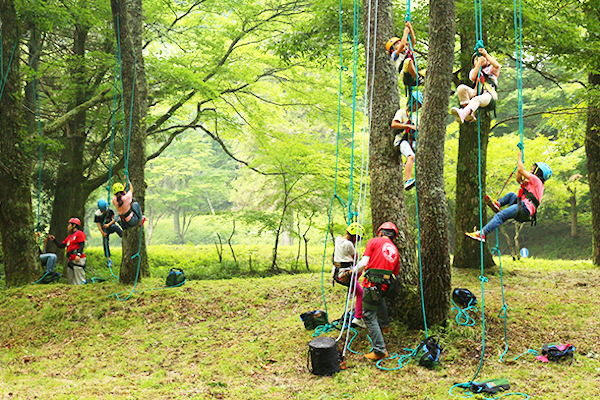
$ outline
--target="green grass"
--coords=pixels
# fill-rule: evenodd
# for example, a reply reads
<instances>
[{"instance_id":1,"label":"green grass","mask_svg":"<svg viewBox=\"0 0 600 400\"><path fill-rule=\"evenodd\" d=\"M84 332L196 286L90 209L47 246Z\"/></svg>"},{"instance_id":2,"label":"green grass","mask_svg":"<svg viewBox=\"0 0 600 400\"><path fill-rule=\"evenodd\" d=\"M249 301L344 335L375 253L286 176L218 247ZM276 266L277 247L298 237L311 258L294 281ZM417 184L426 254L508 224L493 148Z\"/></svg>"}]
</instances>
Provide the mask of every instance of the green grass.
<instances>
[{"instance_id":1,"label":"green grass","mask_svg":"<svg viewBox=\"0 0 600 400\"><path fill-rule=\"evenodd\" d=\"M107 295L130 288L111 282L76 287L67 285L31 286L0 291L0 399L395 399L449 399L448 391L453 383L469 381L478 368L481 351L481 314L474 315L477 325L473 328L464 328L451 323L447 329L435 328L432 333L440 337L444 349L441 367L432 371L410 364L398 371L383 372L357 354L347 355L348 368L331 378L313 377L306 369L307 343L312 339L311 332L304 330L298 316L303 312L322 307L320 274L312 272L263 278L190 281L180 288L137 293L125 303ZM600 378L599 300L600 272L588 262L530 260L518 263L503 259L505 291L508 307L509 360L529 348L540 350L544 342L569 342L578 348L573 366L539 363L528 354L514 363L500 363L498 357L504 350L504 330L502 320L497 317L502 305L498 273L488 273L489 282L485 284L486 324L485 360L478 379L507 377L516 391L527 393L536 399L592 399L597 397ZM395 322L386 340L389 350L394 353L418 344L424 333L409 330ZM479 271L453 270L453 286L469 287L480 299ZM342 313L344 291L325 284L330 314L336 318ZM370 349L362 331L351 348L364 353ZM158 277L142 282L140 289L163 285L163 277Z\"/></svg>"}]
</instances>

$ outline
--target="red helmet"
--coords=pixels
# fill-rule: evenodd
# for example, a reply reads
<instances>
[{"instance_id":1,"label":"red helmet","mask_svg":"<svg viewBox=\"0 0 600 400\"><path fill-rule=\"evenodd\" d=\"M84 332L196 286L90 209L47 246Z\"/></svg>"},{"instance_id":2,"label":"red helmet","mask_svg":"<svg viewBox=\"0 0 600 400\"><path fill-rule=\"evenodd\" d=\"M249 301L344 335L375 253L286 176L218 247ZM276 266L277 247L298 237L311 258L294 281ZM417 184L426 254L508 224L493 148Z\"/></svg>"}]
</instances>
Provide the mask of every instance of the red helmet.
<instances>
[{"instance_id":1,"label":"red helmet","mask_svg":"<svg viewBox=\"0 0 600 400\"><path fill-rule=\"evenodd\" d=\"M74 217L70 219L69 220L68 222L76 225L81 226L81 222L79 218Z\"/></svg>"},{"instance_id":2,"label":"red helmet","mask_svg":"<svg viewBox=\"0 0 600 400\"><path fill-rule=\"evenodd\" d=\"M393 223L388 221L388 222L383 223L378 229L377 231L377 235L379 235L382 229L385 229L392 230L395 232L395 236L398 236L398 230L397 226Z\"/></svg>"}]
</instances>

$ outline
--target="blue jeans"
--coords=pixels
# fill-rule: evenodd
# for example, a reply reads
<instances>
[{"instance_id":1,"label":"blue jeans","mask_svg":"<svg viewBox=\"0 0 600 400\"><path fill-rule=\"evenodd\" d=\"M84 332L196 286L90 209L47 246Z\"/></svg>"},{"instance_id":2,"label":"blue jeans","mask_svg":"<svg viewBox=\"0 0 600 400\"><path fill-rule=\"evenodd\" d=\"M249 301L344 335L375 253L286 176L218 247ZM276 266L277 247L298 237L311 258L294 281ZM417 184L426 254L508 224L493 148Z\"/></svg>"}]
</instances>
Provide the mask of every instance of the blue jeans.
<instances>
[{"instance_id":1,"label":"blue jeans","mask_svg":"<svg viewBox=\"0 0 600 400\"><path fill-rule=\"evenodd\" d=\"M482 233L486 235L492 232L497 228L504 223L509 219L514 218L517 212L518 208L517 202L518 198L516 194L512 192L510 192L498 200L500 207L508 205L508 207L502 210L495 215L482 229ZM525 207L522 209L529 213L528 209Z\"/></svg>"},{"instance_id":2,"label":"blue jeans","mask_svg":"<svg viewBox=\"0 0 600 400\"><path fill-rule=\"evenodd\" d=\"M52 253L45 253L40 255L40 260L41 258L42 265L45 265L45 272L47 273L54 272L55 267L57 262L57 258L56 254Z\"/></svg>"},{"instance_id":3,"label":"blue jeans","mask_svg":"<svg viewBox=\"0 0 600 400\"><path fill-rule=\"evenodd\" d=\"M381 331L381 326L385 327L389 326L389 318L388 316L386 300L382 299L380 304L377 310L369 310L365 308L363 310L363 320L367 328L368 333L371 338L374 352L381 354L386 354L386 348L382 332Z\"/></svg>"},{"instance_id":4,"label":"blue jeans","mask_svg":"<svg viewBox=\"0 0 600 400\"><path fill-rule=\"evenodd\" d=\"M112 224L112 225L105 229L104 230L105 233L107 233L107 236L103 237L103 245L105 252L105 256L110 259L111 253L110 254L109 240L110 234L115 233L117 233L119 237L122 237L122 229L116 224Z\"/></svg>"}]
</instances>

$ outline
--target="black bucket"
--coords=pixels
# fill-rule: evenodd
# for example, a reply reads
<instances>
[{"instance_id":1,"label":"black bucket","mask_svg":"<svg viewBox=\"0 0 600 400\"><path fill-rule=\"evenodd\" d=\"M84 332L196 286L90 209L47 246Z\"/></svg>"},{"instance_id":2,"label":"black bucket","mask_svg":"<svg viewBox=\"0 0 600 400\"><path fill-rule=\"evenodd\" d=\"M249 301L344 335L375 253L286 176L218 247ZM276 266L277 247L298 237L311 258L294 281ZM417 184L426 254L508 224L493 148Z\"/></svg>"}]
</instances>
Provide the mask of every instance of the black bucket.
<instances>
[{"instance_id":1,"label":"black bucket","mask_svg":"<svg viewBox=\"0 0 600 400\"><path fill-rule=\"evenodd\" d=\"M340 363L340 353L338 349L336 341L332 338L328 337L318 337L309 342L307 367L310 372L316 375L323 376L329 376L333 375L341 370Z\"/></svg>"}]
</instances>

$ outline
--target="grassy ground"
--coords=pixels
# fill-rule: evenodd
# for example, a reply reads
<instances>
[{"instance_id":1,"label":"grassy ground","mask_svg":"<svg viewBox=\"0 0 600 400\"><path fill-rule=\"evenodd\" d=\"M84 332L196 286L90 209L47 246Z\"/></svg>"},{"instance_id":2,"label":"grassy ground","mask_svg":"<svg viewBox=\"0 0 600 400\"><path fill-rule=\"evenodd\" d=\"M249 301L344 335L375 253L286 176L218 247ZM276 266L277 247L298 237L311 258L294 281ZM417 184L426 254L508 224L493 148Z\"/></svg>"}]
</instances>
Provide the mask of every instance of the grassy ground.
<instances>
[{"instance_id":1,"label":"grassy ground","mask_svg":"<svg viewBox=\"0 0 600 400\"><path fill-rule=\"evenodd\" d=\"M432 333L440 336L444 350L441 368L432 371L410 364L398 371L383 372L359 355L348 354L348 368L331 378L311 376L306 367L307 343L312 339L311 332L304 330L297 315L322 306L320 274L308 273L275 277L203 281L191 281L179 288L136 293L129 301L121 302L107 295L127 288L111 282L77 287L63 285L35 286L0 291L0 399L410 399L449 399L448 391L453 383L469 381L478 368L481 351L481 315L476 315L477 325L473 328L461 327L452 322L446 330L436 329ZM528 260L517 264L504 259L504 279L509 317L509 360L531 347L538 350L547 342L569 342L578 348L573 366L540 363L528 355L513 363L500 363L498 358L504 349L503 323L497 316L502 305L498 274L489 273L486 288L486 338L484 364L478 379L507 377L516 391L527 393L536 399L598 399L600 380L600 298L600 272L587 262ZM392 353L418 344L423 335L394 323L386 341ZM453 286L468 287L480 297L478 271L453 270ZM331 316L341 316L344 294L342 290L327 283L326 292ZM370 349L362 331L351 348L363 352ZM143 283L142 288L163 284L158 278Z\"/></svg>"}]
</instances>

